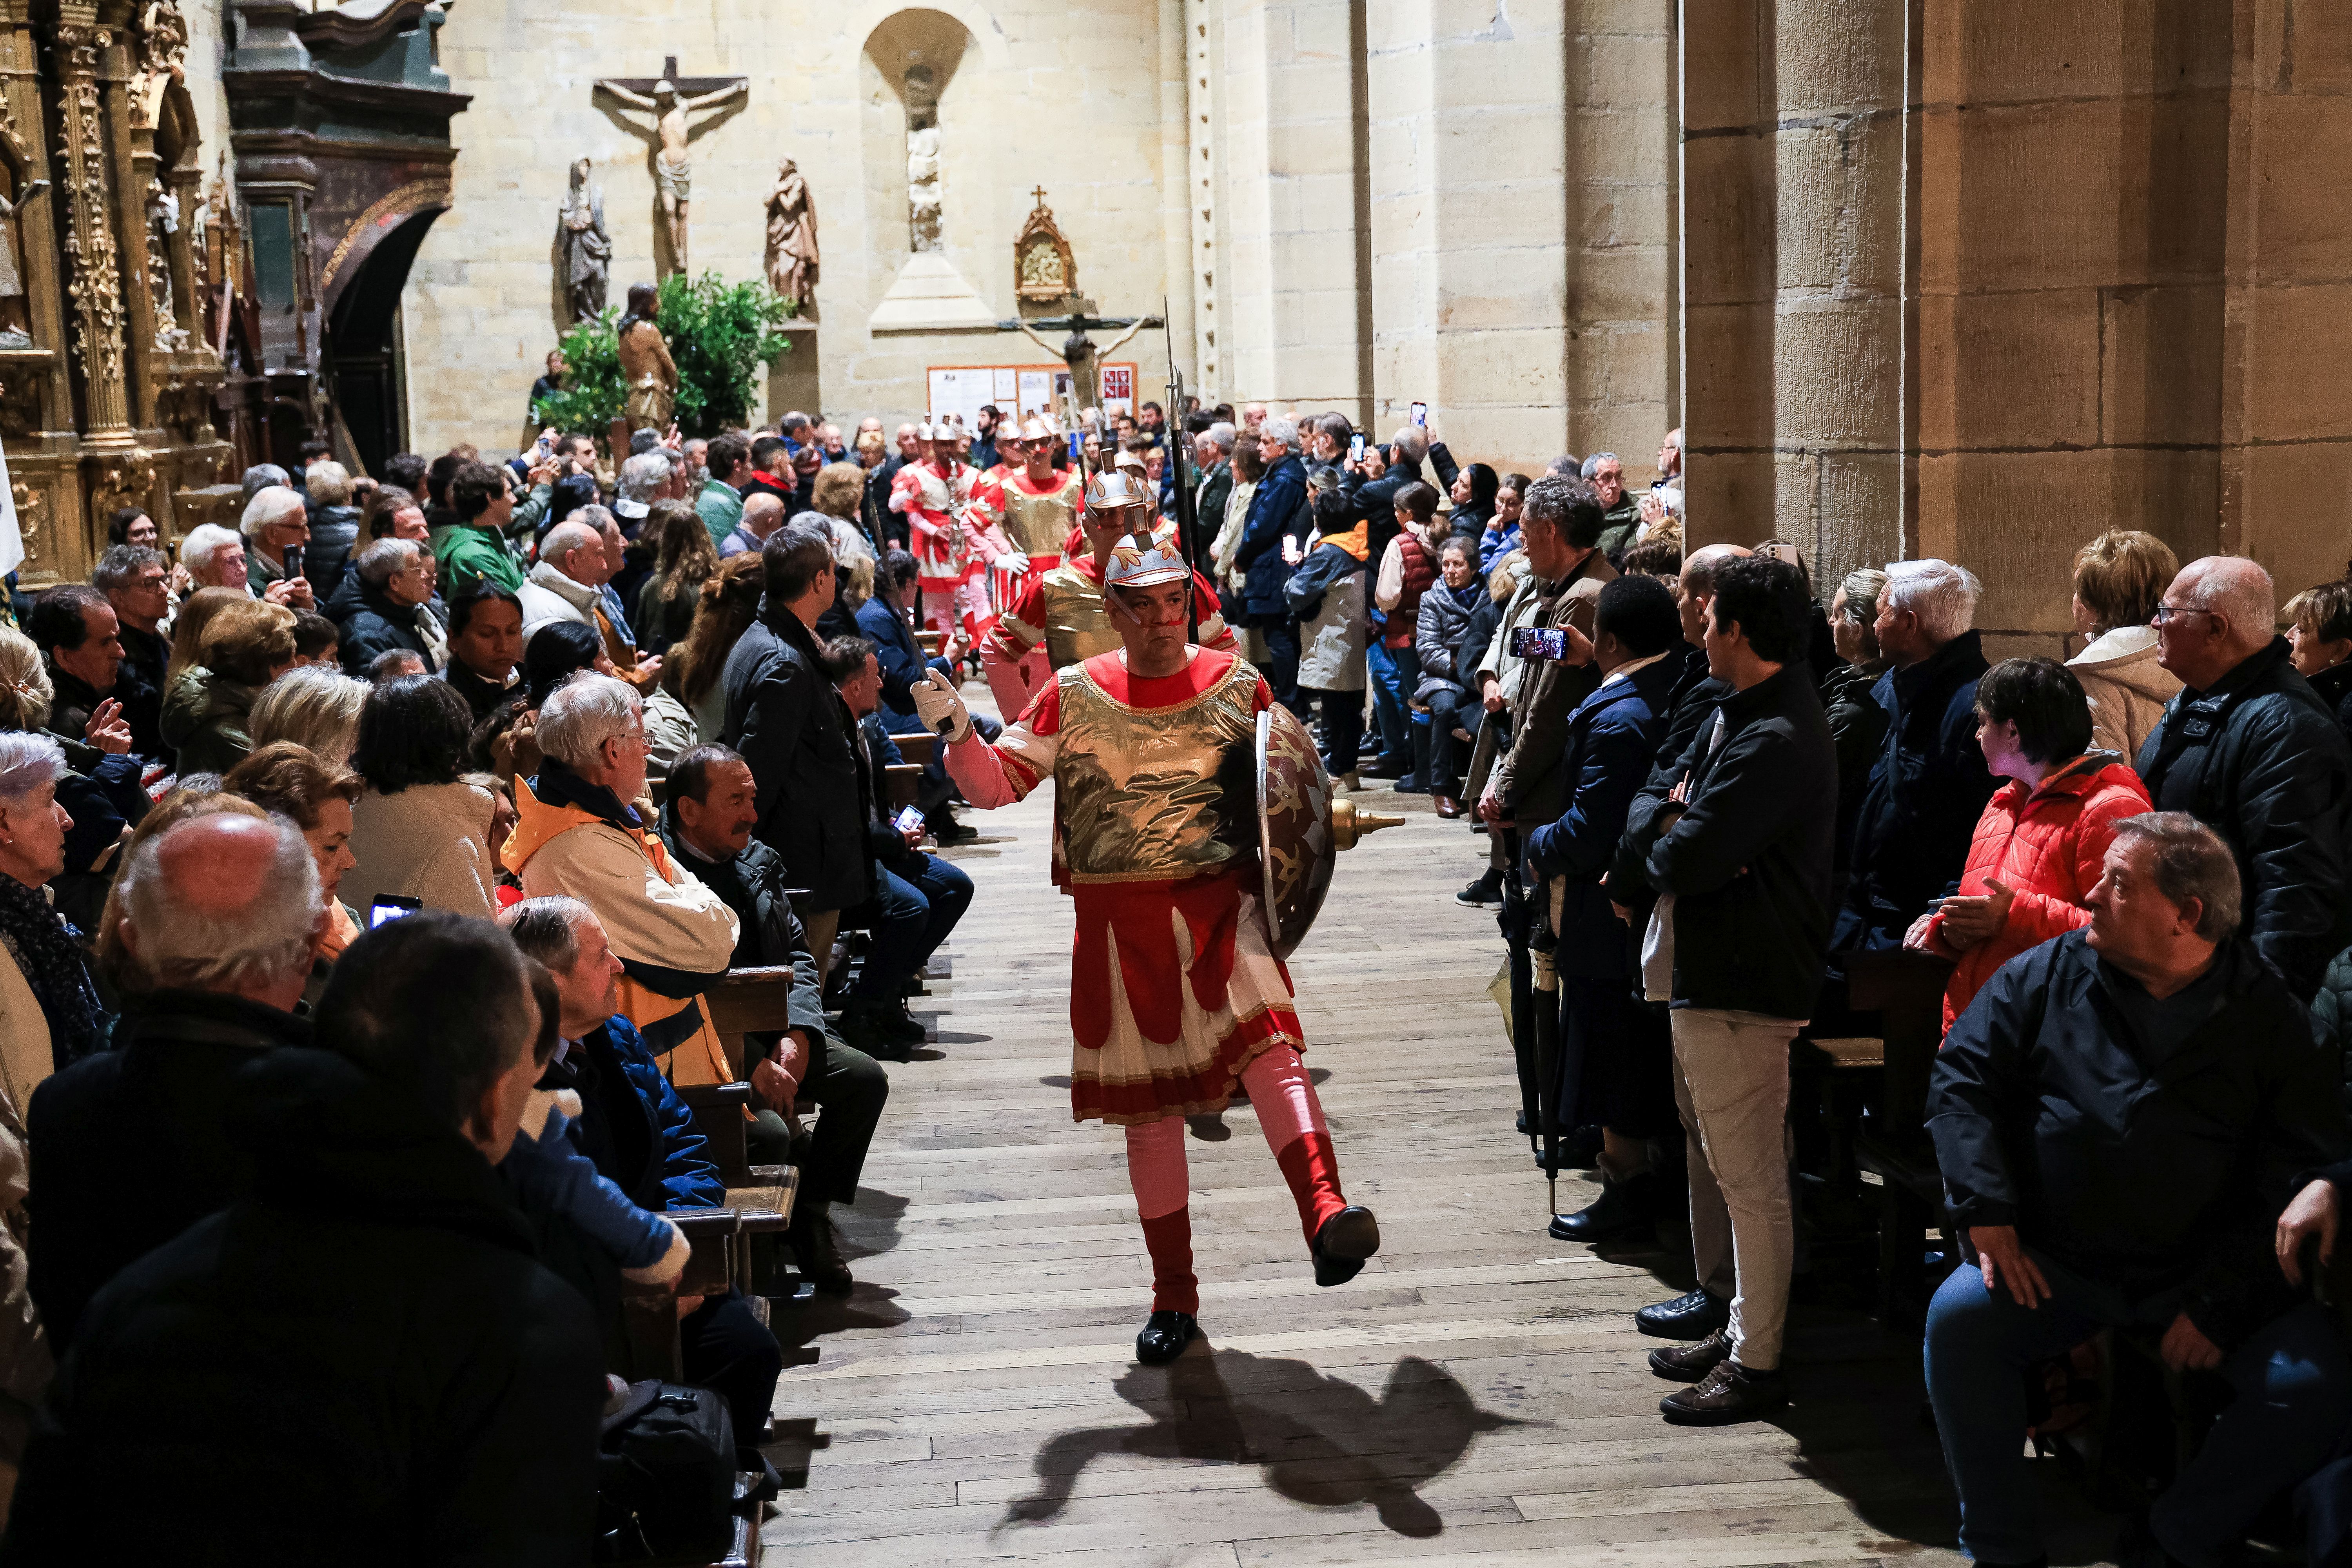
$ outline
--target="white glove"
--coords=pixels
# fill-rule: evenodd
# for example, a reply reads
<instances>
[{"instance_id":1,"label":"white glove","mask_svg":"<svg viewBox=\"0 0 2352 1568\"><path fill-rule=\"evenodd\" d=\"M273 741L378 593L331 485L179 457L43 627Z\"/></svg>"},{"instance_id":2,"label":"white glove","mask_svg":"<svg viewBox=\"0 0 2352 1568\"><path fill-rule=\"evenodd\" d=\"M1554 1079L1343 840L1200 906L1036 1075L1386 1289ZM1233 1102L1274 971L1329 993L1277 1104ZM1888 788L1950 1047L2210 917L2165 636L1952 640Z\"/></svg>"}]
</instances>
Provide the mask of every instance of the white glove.
<instances>
[{"instance_id":1,"label":"white glove","mask_svg":"<svg viewBox=\"0 0 2352 1568\"><path fill-rule=\"evenodd\" d=\"M925 669L923 681L909 688L919 717L927 729L954 743L966 740L973 731L970 714L953 682L935 668Z\"/></svg>"},{"instance_id":2,"label":"white glove","mask_svg":"<svg viewBox=\"0 0 2352 1568\"><path fill-rule=\"evenodd\" d=\"M1026 556L1016 552L1008 552L998 556L992 563L995 569L1015 575L1024 574L1029 569L1029 561Z\"/></svg>"}]
</instances>

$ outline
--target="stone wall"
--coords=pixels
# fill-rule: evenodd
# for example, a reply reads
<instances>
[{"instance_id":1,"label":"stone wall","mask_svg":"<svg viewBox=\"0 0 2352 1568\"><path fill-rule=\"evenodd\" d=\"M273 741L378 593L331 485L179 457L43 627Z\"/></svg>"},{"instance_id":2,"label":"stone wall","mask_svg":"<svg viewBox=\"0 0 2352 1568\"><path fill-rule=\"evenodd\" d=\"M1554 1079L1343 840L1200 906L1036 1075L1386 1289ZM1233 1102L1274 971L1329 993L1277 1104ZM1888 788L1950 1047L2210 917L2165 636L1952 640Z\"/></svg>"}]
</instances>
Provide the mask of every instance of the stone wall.
<instances>
[{"instance_id":1,"label":"stone wall","mask_svg":"<svg viewBox=\"0 0 2352 1568\"><path fill-rule=\"evenodd\" d=\"M509 450L521 430L528 390L558 334L551 245L571 159L592 157L614 245L613 300L654 273L656 212L649 142L591 85L597 77L656 77L672 54L682 74L750 78L749 104L721 112L693 142L692 267L742 279L761 275L765 196L782 157L796 158L814 199L823 259L814 315L815 399L835 413L908 419L924 410L926 366L1054 363L1024 336L992 331L876 337L866 323L908 256L901 82L909 50L923 51L940 73L945 254L992 316L1013 317L1011 247L1040 184L1076 253L1081 288L1109 314L1156 313L1169 287L1170 221L1163 192L1162 16L1158 0L1118 0L1076 9L1036 0L982 5L958 0L912 9L877 0L841 10L805 3L760 6L736 0L654 16L617 0L588 0L553 11L516 0L475 0L452 9L441 37L442 65L474 103L459 121L455 205L426 238L404 298L412 446L429 453L463 439ZM1148 385L1157 384L1159 355L1139 355ZM792 370L796 388L811 384L805 362Z\"/></svg>"}]
</instances>

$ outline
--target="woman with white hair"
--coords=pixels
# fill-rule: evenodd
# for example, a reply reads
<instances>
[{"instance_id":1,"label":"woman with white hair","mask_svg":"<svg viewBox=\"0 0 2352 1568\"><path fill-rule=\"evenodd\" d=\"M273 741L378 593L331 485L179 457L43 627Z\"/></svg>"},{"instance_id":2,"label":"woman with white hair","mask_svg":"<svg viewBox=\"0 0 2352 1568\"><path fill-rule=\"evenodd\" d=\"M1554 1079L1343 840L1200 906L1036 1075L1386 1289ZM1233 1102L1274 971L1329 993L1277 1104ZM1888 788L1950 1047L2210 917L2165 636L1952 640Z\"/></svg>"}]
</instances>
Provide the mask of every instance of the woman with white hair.
<instances>
[{"instance_id":1,"label":"woman with white hair","mask_svg":"<svg viewBox=\"0 0 2352 1568\"><path fill-rule=\"evenodd\" d=\"M310 542L310 530L302 496L290 489L271 486L257 493L246 507L239 525L245 542L247 589L255 596L307 609L315 609L315 600L298 553Z\"/></svg>"},{"instance_id":2,"label":"woman with white hair","mask_svg":"<svg viewBox=\"0 0 2352 1568\"><path fill-rule=\"evenodd\" d=\"M346 766L356 745L362 710L372 687L325 666L297 666L269 684L253 704L247 715L247 731L255 752L275 742L289 742L304 747L322 763L333 766Z\"/></svg>"},{"instance_id":3,"label":"woman with white hair","mask_svg":"<svg viewBox=\"0 0 2352 1568\"><path fill-rule=\"evenodd\" d=\"M67 773L63 752L54 737L24 731L0 732L0 1088L19 1113L42 1079L103 1046L103 1016L76 934L48 901L45 889L66 867L66 838L74 823L57 799L58 782Z\"/></svg>"},{"instance_id":4,"label":"woman with white hair","mask_svg":"<svg viewBox=\"0 0 2352 1568\"><path fill-rule=\"evenodd\" d=\"M645 797L648 750L642 699L614 677L583 671L554 690L541 706L535 736L543 757L536 776L514 784L518 822L500 856L529 898L564 895L591 904L625 972L618 983L617 1011L635 1026L673 1081L683 1086L732 1081L734 1075L699 999L698 976L715 982L732 961L739 920L718 893L669 857Z\"/></svg>"}]
</instances>

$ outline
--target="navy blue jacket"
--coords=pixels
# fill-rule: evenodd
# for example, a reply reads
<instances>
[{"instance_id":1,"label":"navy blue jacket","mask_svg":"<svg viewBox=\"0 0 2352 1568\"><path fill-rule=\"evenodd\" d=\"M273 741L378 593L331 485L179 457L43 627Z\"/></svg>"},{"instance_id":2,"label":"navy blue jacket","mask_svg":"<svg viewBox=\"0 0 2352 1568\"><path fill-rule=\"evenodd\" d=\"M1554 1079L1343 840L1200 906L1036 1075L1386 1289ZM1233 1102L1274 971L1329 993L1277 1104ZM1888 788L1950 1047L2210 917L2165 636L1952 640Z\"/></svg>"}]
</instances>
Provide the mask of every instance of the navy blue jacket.
<instances>
[{"instance_id":1,"label":"navy blue jacket","mask_svg":"<svg viewBox=\"0 0 2352 1568\"><path fill-rule=\"evenodd\" d=\"M1885 747L1870 773L1854 822L1850 879L1832 937L1832 950L1895 948L1931 900L1955 891L1976 826L1995 786L1977 739L1976 682L1989 667L1973 629L1951 640L1924 661L1883 674L1870 694L1888 718Z\"/></svg>"},{"instance_id":2,"label":"navy blue jacket","mask_svg":"<svg viewBox=\"0 0 2352 1568\"><path fill-rule=\"evenodd\" d=\"M953 679L954 672L943 657L925 660L906 620L878 597L869 599L855 612L858 634L876 644L883 704L897 717L911 717L916 712L910 687L920 680L926 668L936 668Z\"/></svg>"},{"instance_id":3,"label":"navy blue jacket","mask_svg":"<svg viewBox=\"0 0 2352 1568\"><path fill-rule=\"evenodd\" d=\"M643 1110L646 1160L634 1170L612 1166L609 1157L598 1159L598 1167L640 1206L653 1211L725 1205L725 1187L691 1111L661 1070L633 1023L617 1014L580 1043L541 1080L542 1088L582 1087L584 1113L576 1121L581 1146L595 1159L606 1142L593 1123L604 1115L603 1102L580 1082L583 1056L590 1062L609 1059L617 1063ZM635 1140L613 1139L610 1147L629 1146Z\"/></svg>"},{"instance_id":4,"label":"navy blue jacket","mask_svg":"<svg viewBox=\"0 0 2352 1568\"><path fill-rule=\"evenodd\" d=\"M1567 807L1557 819L1536 829L1528 841L1529 858L1540 876L1566 878L1559 925L1559 965L1563 973L1603 980L1627 976L1630 928L1616 917L1601 884L1623 832L1629 806L1650 772L1660 736L1664 731L1681 661L1671 655L1603 686L1587 697L1569 717L1562 772L1574 780Z\"/></svg>"},{"instance_id":5,"label":"navy blue jacket","mask_svg":"<svg viewBox=\"0 0 2352 1568\"><path fill-rule=\"evenodd\" d=\"M2243 941L2221 950L2217 993L2196 987L2172 999L2214 1010L2160 1056L2137 1036L2118 999L2138 984L2107 967L2079 930L2030 949L2000 967L1955 1023L1933 1065L1925 1110L1949 1202L1960 1226L2015 1226L2024 1242L2080 1274L2143 1299L2179 1290L2182 1309L2207 1337L2225 1349L2294 1301L2272 1253L2273 1225L2304 1174L2345 1156L2347 1127L2336 1061L2316 1045L2307 1016L2271 966Z\"/></svg>"},{"instance_id":6,"label":"navy blue jacket","mask_svg":"<svg viewBox=\"0 0 2352 1568\"><path fill-rule=\"evenodd\" d=\"M1306 503L1306 469L1302 459L1293 452L1265 472L1252 498L1248 516L1234 559L1244 570L1243 612L1245 625L1277 623L1290 618L1283 590L1292 569L1282 561L1281 540L1286 534L1304 545L1313 525Z\"/></svg>"},{"instance_id":7,"label":"navy blue jacket","mask_svg":"<svg viewBox=\"0 0 2352 1568\"><path fill-rule=\"evenodd\" d=\"M2330 959L2352 942L2346 879L2345 838L2352 805L2352 751L2328 706L2289 663L2289 645L2280 637L2202 692L2183 689L2142 747L2136 765L2158 810L2190 812L2222 836L2238 859L2247 937L2302 998L2313 997Z\"/></svg>"}]
</instances>

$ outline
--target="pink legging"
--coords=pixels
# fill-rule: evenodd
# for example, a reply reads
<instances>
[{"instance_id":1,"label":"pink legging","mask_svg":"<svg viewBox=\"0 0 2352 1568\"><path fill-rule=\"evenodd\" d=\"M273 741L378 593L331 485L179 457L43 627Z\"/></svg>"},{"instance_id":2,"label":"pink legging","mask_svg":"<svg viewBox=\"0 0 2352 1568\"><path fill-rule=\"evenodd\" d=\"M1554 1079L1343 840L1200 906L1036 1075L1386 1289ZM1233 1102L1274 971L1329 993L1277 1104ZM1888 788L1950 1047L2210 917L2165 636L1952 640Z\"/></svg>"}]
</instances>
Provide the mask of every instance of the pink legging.
<instances>
[{"instance_id":1,"label":"pink legging","mask_svg":"<svg viewBox=\"0 0 2352 1568\"><path fill-rule=\"evenodd\" d=\"M1310 1079L1295 1048L1278 1043L1255 1057L1240 1075L1265 1139L1291 1186L1310 1242L1330 1214L1343 1206L1326 1121ZM1154 1121L1126 1128L1129 1173L1141 1217L1148 1221L1187 1208L1189 1190L1184 1118L1171 1114Z\"/></svg>"}]
</instances>

